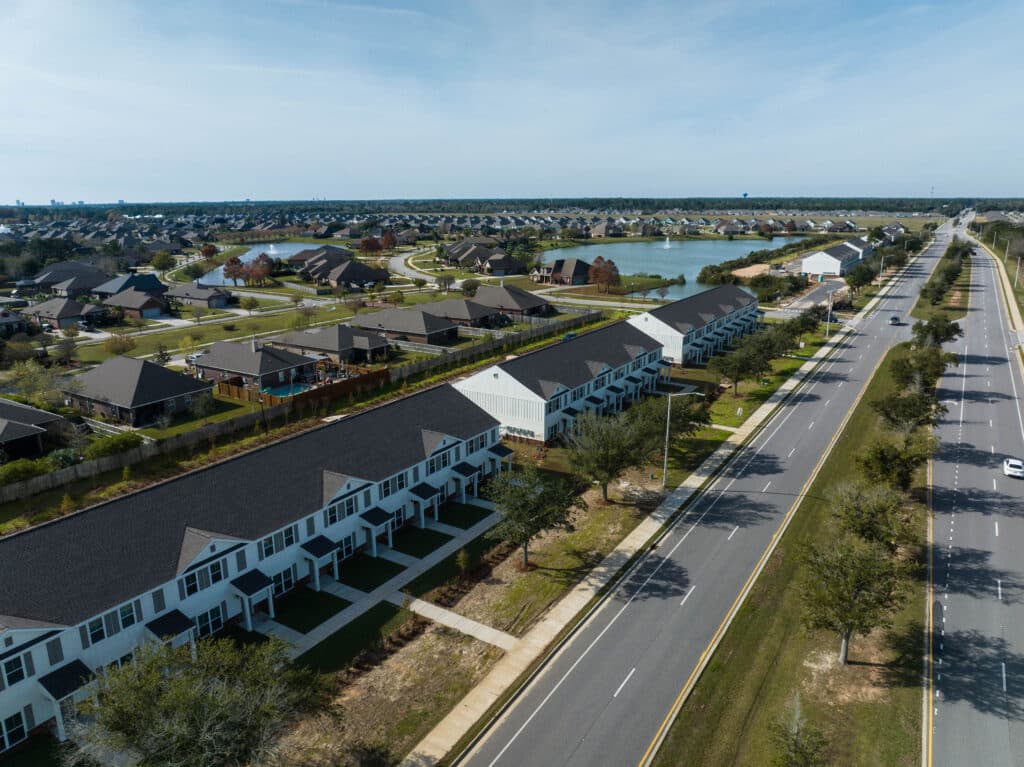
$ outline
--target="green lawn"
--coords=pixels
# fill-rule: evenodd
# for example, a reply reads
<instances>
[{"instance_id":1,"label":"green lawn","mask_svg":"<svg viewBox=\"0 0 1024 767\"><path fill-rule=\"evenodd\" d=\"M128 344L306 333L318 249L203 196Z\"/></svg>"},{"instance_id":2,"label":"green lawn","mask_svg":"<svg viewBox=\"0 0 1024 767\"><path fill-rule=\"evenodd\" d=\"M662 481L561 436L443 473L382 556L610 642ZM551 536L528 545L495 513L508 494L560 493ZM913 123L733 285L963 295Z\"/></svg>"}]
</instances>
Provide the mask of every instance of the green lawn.
<instances>
[{"instance_id":1,"label":"green lawn","mask_svg":"<svg viewBox=\"0 0 1024 767\"><path fill-rule=\"evenodd\" d=\"M417 597L421 597L436 588L461 575L457 563L458 552L456 552L416 578L404 587L403 591ZM490 539L484 534L467 543L463 548L469 556L469 566L472 570L479 564L483 556L496 545L495 541Z\"/></svg>"},{"instance_id":2,"label":"green lawn","mask_svg":"<svg viewBox=\"0 0 1024 767\"><path fill-rule=\"evenodd\" d=\"M450 535L434 530L415 527L408 527L395 534L393 541L393 548L401 553L418 558L425 557L452 539Z\"/></svg>"},{"instance_id":3,"label":"green lawn","mask_svg":"<svg viewBox=\"0 0 1024 767\"><path fill-rule=\"evenodd\" d=\"M449 501L440 508L439 519L442 523L463 529L468 529L482 521L493 512L481 507Z\"/></svg>"},{"instance_id":4,"label":"green lawn","mask_svg":"<svg viewBox=\"0 0 1024 767\"><path fill-rule=\"evenodd\" d=\"M824 543L834 538L837 530L824 500L833 485L850 477L852 459L885 430L869 404L896 389L887 365L902 349L898 346L886 359L851 418L785 534L670 731L655 763L661 767L680 765L762 767L773 752L770 729L800 692L802 713L823 731L829 743L830 764L871 767L914 765L920 761L921 665L921 608L924 597L924 578L913 580L905 607L896 616L891 630L870 640L857 637L851 644L849 667L822 672L816 670L839 649L835 636L802 629L802 604L795 586L802 574L798 550L804 543ZM915 520L922 558L926 519L920 513Z\"/></svg>"},{"instance_id":5,"label":"green lawn","mask_svg":"<svg viewBox=\"0 0 1024 767\"><path fill-rule=\"evenodd\" d=\"M360 652L371 647L403 624L412 614L408 611L386 602L381 602L297 658L295 662L322 673L332 673L346 668Z\"/></svg>"},{"instance_id":6,"label":"green lawn","mask_svg":"<svg viewBox=\"0 0 1024 767\"><path fill-rule=\"evenodd\" d=\"M31 739L15 752L4 756L0 759L5 767L59 767L63 766L62 755L63 749L50 735L36 737Z\"/></svg>"},{"instance_id":7,"label":"green lawn","mask_svg":"<svg viewBox=\"0 0 1024 767\"><path fill-rule=\"evenodd\" d=\"M394 577L405 569L402 565L382 558L375 558L365 554L357 554L356 556L343 562L340 568L340 581L346 585L364 592L371 592Z\"/></svg>"},{"instance_id":8,"label":"green lawn","mask_svg":"<svg viewBox=\"0 0 1024 767\"><path fill-rule=\"evenodd\" d=\"M204 423L227 420L245 414L250 409L247 404L214 394L215 411L207 417L197 417L187 413L184 417L177 419L166 429L155 426L139 430L144 434L158 440L163 439L200 428Z\"/></svg>"},{"instance_id":9,"label":"green lawn","mask_svg":"<svg viewBox=\"0 0 1024 767\"><path fill-rule=\"evenodd\" d=\"M673 488L679 485L729 438L730 434L726 431L708 427L689 437L673 440L670 446L669 454L667 480L667 487ZM653 472L657 477L662 467L652 467Z\"/></svg>"},{"instance_id":10,"label":"green lawn","mask_svg":"<svg viewBox=\"0 0 1024 767\"><path fill-rule=\"evenodd\" d=\"M325 592L317 592L307 587L299 587L275 602L275 621L301 633L307 633L350 605L348 601Z\"/></svg>"},{"instance_id":11,"label":"green lawn","mask_svg":"<svg viewBox=\"0 0 1024 767\"><path fill-rule=\"evenodd\" d=\"M241 647L254 644L259 644L267 641L268 637L262 633L246 631L241 625L233 624L225 628L220 636L224 638L232 640Z\"/></svg>"}]
</instances>

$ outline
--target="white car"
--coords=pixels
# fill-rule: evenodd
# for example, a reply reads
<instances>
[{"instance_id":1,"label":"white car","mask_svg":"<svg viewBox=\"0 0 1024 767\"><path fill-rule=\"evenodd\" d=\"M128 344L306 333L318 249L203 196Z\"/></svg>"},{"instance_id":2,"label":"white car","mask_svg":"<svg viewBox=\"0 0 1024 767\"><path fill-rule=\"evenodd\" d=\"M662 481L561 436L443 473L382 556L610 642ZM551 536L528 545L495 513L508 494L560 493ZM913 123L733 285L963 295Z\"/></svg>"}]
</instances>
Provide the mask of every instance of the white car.
<instances>
[{"instance_id":1,"label":"white car","mask_svg":"<svg viewBox=\"0 0 1024 767\"><path fill-rule=\"evenodd\" d=\"M1024 462L1018 459L1012 458L1006 458L1003 462L1003 472L1005 476L1017 478L1024 478Z\"/></svg>"}]
</instances>

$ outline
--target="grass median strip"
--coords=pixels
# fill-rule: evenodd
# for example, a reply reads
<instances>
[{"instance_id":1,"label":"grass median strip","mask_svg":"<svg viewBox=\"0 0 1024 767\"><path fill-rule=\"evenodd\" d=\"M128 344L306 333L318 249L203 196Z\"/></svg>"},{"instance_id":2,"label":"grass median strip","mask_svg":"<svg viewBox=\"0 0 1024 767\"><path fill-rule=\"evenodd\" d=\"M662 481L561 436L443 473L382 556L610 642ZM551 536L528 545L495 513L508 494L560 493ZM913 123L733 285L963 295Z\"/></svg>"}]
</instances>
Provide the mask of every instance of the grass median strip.
<instances>
[{"instance_id":1,"label":"grass median strip","mask_svg":"<svg viewBox=\"0 0 1024 767\"><path fill-rule=\"evenodd\" d=\"M677 718L654 764L659 765L763 765L773 748L771 728L799 693L803 714L826 735L835 765L909 765L919 757L921 639L920 606L924 590L923 570L910 586L911 593L888 631L878 631L852 644L850 665L844 668L835 664L836 637L802 629L803 608L797 585L804 567L797 551L805 543L824 544L836 536L836 528L825 499L831 488L850 477L852 458L885 432L870 403L897 390L888 366L901 349L891 351L868 387L778 547ZM915 519L915 539L923 557L924 516Z\"/></svg>"}]
</instances>

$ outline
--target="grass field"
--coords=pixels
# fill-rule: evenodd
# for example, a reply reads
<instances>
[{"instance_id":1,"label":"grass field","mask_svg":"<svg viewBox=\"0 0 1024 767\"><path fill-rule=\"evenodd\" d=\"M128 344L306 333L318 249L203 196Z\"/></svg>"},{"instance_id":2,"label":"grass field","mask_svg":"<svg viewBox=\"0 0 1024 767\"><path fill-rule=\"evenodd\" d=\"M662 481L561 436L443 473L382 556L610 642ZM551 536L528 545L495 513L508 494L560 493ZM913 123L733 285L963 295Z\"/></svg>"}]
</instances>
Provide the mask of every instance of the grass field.
<instances>
[{"instance_id":1,"label":"grass field","mask_svg":"<svg viewBox=\"0 0 1024 767\"><path fill-rule=\"evenodd\" d=\"M307 633L350 605L348 601L325 592L317 592L305 586L301 586L275 601L275 620L280 623L301 633Z\"/></svg>"},{"instance_id":2,"label":"grass field","mask_svg":"<svg viewBox=\"0 0 1024 767\"><path fill-rule=\"evenodd\" d=\"M297 658L295 662L322 673L332 673L345 669L360 652L391 633L409 619L413 613L386 602L381 602Z\"/></svg>"},{"instance_id":3,"label":"grass field","mask_svg":"<svg viewBox=\"0 0 1024 767\"><path fill-rule=\"evenodd\" d=\"M892 628L851 642L850 665L842 669L833 662L839 643L834 636L802 629L802 605L795 587L803 571L797 552L804 543L824 544L836 536L836 528L824 499L832 486L850 477L852 458L885 431L869 403L896 389L887 365L903 348L890 352L854 412L787 531L671 729L655 763L661 767L681 765L760 767L769 761L773 750L770 728L788 709L798 693L803 714L824 732L829 744L829 764L857 767L908 766L919 763L921 694L922 630L921 622L925 572L919 568L904 607L896 616ZM920 545L913 550L916 561L924 561L925 515L915 515L915 533Z\"/></svg>"}]
</instances>

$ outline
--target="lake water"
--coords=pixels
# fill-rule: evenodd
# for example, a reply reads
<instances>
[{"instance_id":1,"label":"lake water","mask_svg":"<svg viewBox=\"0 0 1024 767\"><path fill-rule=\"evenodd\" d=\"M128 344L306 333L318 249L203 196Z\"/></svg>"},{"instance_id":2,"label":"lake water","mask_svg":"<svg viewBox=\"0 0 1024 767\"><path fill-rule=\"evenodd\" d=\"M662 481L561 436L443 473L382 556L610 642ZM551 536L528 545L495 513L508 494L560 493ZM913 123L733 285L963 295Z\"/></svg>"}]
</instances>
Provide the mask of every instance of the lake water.
<instances>
[{"instance_id":1,"label":"lake water","mask_svg":"<svg viewBox=\"0 0 1024 767\"><path fill-rule=\"evenodd\" d=\"M666 278L674 278L681 274L686 276L686 285L670 285L667 298L675 300L700 293L711 287L696 283L697 275L704 266L742 257L753 251L769 248L776 248L800 238L778 236L771 240L697 240L671 241L667 244L663 241L653 242L619 241L590 245L583 245L546 251L544 260L548 262L561 258L579 258L591 264L598 256L614 261L622 277L623 286L629 286L628 276L643 273L660 275ZM652 292L651 297L658 295Z\"/></svg>"},{"instance_id":2,"label":"lake water","mask_svg":"<svg viewBox=\"0 0 1024 767\"><path fill-rule=\"evenodd\" d=\"M309 243L262 243L254 246L239 257L243 263L254 261L261 253L266 253L272 259L287 258L303 250L317 248L317 245ZM223 277L223 265L207 273L200 279L200 283L207 286L234 286L234 281Z\"/></svg>"}]
</instances>

